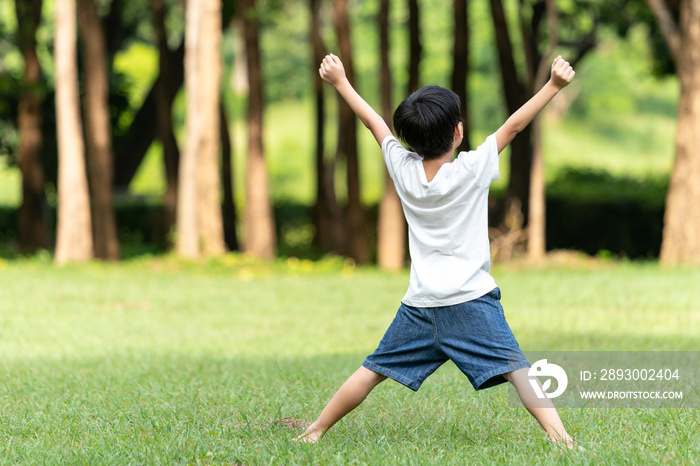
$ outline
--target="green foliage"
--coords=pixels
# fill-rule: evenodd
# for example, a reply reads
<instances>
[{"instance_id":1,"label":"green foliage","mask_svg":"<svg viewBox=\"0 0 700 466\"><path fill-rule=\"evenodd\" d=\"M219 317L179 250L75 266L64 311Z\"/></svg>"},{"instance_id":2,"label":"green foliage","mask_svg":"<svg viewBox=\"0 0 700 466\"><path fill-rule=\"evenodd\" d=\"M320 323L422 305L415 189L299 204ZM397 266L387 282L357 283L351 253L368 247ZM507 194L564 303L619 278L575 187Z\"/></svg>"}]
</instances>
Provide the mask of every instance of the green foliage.
<instances>
[{"instance_id":1,"label":"green foliage","mask_svg":"<svg viewBox=\"0 0 700 466\"><path fill-rule=\"evenodd\" d=\"M556 197L565 197L571 199L572 203L608 202L630 203L662 210L668 186L667 179L652 179L642 180L630 177L616 177L604 170L567 168L560 171L554 180L547 185L549 195Z\"/></svg>"},{"instance_id":2,"label":"green foliage","mask_svg":"<svg viewBox=\"0 0 700 466\"><path fill-rule=\"evenodd\" d=\"M311 47L308 43L309 38L308 28L310 17L308 6L305 2L282 2L278 9L270 11L266 15L268 19L262 32L261 43L264 53L264 63L265 93L268 101L275 101L296 100L309 95L312 84Z\"/></svg>"},{"instance_id":3,"label":"green foliage","mask_svg":"<svg viewBox=\"0 0 700 466\"><path fill-rule=\"evenodd\" d=\"M551 199L573 216L586 217L570 208L581 204L602 206L605 219L622 206L638 215L649 205L647 223L656 222L663 200L661 179L668 176L672 163L678 83L676 79L656 80L649 73L657 58L647 44L659 34L643 2L609 2L566 0L558 3L564 41L589 30L595 18L604 20L596 50L587 55L577 68L577 80L561 96L573 100L546 121L544 134L546 166ZM263 25L262 42L266 88L265 145L273 200L279 217L283 251L298 254L304 249L314 257L320 252L309 250L311 231L308 212L315 193L313 138L313 110L309 96L314 69L307 38L308 8L304 1L286 2L271 0L260 2L259 15ZM121 29L127 40L115 58L111 80L115 136L123 134L155 78L158 66L149 4L138 0L120 2L123 8ZM489 8L487 2L470 2L471 27L470 62L472 71L469 84L473 144L478 144L506 119ZM129 189L136 202L147 200L140 212L126 208L123 236L129 242L151 238L161 248L163 231L156 210L165 189L160 146L154 143ZM14 154L17 139L13 114L21 72L21 56L12 43L16 24L13 0L0 0L0 87L4 92L0 104L0 140L6 154ZM451 4L435 0L421 2L421 21L424 50L421 72L423 83L447 84L451 66ZM378 41L375 19L378 1L359 2L350 9L358 88L371 104L378 105ZM239 209L244 205L246 135L244 119L245 97L231 88L232 74L241 64L240 30L226 28L223 47L226 70L223 85L235 150L235 188ZM407 59L406 2L392 2L390 21L392 27L390 59L394 77L394 105L405 96ZM377 204L383 192L383 169L378 149L366 130L359 130L362 201L367 207ZM46 76L47 117L53 115L53 67L52 50L54 1L45 0L42 26L38 31L40 60ZM0 206L17 207L20 199L20 178L12 159L0 151ZM184 28L181 1L167 0L170 47L179 45ZM327 87L327 156L333 156L336 137L335 94ZM55 144L51 122L48 117L44 155L48 180L55 178ZM322 12L323 36L329 51L337 50L331 5L326 4ZM508 183L508 149L502 154L501 179L493 188L503 191ZM181 92L175 104L174 119L180 136L185 110ZM512 31L517 31L517 1L505 2ZM344 170L341 162L336 177L339 201L344 202ZM15 239L16 225L1 221L4 240ZM656 241L655 233L647 235L641 255L647 256L649 237ZM519 34L513 34L515 50L520 55ZM110 1L100 1L101 13L108 12ZM49 183L47 190L55 202L55 187ZM553 234L553 244L559 244L559 233Z\"/></svg>"},{"instance_id":4,"label":"green foliage","mask_svg":"<svg viewBox=\"0 0 700 466\"><path fill-rule=\"evenodd\" d=\"M560 412L566 427L586 450L560 454L547 443L540 428L525 410L510 408L506 386L476 393L452 363L441 367L416 394L389 380L378 387L358 410L336 425L318 446L293 443L301 428L279 420L312 421L334 391L374 348L392 318L407 284L407 273L393 274L352 267L339 259L310 263L292 260L268 263L233 254L212 262L193 263L172 257L135 259L122 264L94 264L56 268L49 263L51 255L42 254L28 260L0 262L0 405L0 458L6 463L151 464L561 464L571 462L597 464L694 463L700 451L694 435L700 425L699 410L565 409ZM590 350L697 350L695 328L700 318L697 269L666 269L650 264L582 262L575 267L562 265L539 269L496 268L495 272L511 327L525 350L563 351ZM658 289L674 289L673 301Z\"/></svg>"},{"instance_id":5,"label":"green foliage","mask_svg":"<svg viewBox=\"0 0 700 466\"><path fill-rule=\"evenodd\" d=\"M664 86L664 81L659 81L649 74L653 58L648 46L649 28L647 24L639 24L628 30L625 40L619 40L610 28L603 28L600 33L600 45L596 53L592 53L577 69L577 80L575 86L580 86L581 91L574 104L574 109L577 113L589 116L606 111L633 112L638 102L643 102L649 92L658 93L654 88Z\"/></svg>"}]
</instances>

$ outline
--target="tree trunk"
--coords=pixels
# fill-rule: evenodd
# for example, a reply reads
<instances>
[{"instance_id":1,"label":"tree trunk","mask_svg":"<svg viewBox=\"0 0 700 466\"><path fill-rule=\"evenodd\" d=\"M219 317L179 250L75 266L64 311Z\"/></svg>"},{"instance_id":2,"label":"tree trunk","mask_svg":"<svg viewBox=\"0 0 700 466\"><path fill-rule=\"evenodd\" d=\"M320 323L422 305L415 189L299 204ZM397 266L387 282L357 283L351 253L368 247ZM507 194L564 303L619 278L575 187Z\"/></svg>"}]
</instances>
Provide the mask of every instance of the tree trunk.
<instances>
[{"instance_id":1,"label":"tree trunk","mask_svg":"<svg viewBox=\"0 0 700 466\"><path fill-rule=\"evenodd\" d=\"M401 204L393 182L385 167L385 191L379 206L377 233L378 238L377 247L377 259L379 267L389 270L400 270L404 265L406 250L406 227ZM389 59L389 12L390 0L381 0L379 16L380 48L380 84L381 106L382 116L391 128L393 108L391 98L393 87Z\"/></svg>"},{"instance_id":2,"label":"tree trunk","mask_svg":"<svg viewBox=\"0 0 700 466\"><path fill-rule=\"evenodd\" d=\"M177 250L182 256L193 257L218 255L224 252L218 157L219 153L219 103L221 64L220 52L221 30L221 3L217 0L202 0L187 3L186 20L185 84L186 88L187 110L185 123L187 140L180 167L177 223L178 227Z\"/></svg>"},{"instance_id":3,"label":"tree trunk","mask_svg":"<svg viewBox=\"0 0 700 466\"><path fill-rule=\"evenodd\" d=\"M221 103L220 105L221 144L222 152L222 191L224 196L222 209L224 234L224 240L229 250L234 251L239 249L237 234L236 230L237 218L235 205L234 174L232 146L230 133L224 107Z\"/></svg>"},{"instance_id":4,"label":"tree trunk","mask_svg":"<svg viewBox=\"0 0 700 466\"><path fill-rule=\"evenodd\" d=\"M325 158L325 112L323 82L319 75L318 68L324 56L325 47L322 41L320 26L320 0L310 0L310 9L311 13L309 38L312 56L311 68L313 79L313 85L315 108L315 155L316 177L316 198L313 212L315 231L314 243L319 246L328 248L331 244L331 230L332 220L327 209L328 201L324 180L326 167Z\"/></svg>"},{"instance_id":5,"label":"tree trunk","mask_svg":"<svg viewBox=\"0 0 700 466\"><path fill-rule=\"evenodd\" d=\"M453 57L452 90L459 96L461 103L460 109L464 128L464 138L457 151L468 151L470 147L469 136L470 127L469 110L469 104L467 86L469 67L468 61L469 53L468 12L468 0L454 0L453 4L454 12L454 36Z\"/></svg>"},{"instance_id":6,"label":"tree trunk","mask_svg":"<svg viewBox=\"0 0 700 466\"><path fill-rule=\"evenodd\" d=\"M324 84L318 73L318 67L324 57L326 48L322 40L320 27L321 21L320 14L321 0L310 0L311 17L310 32L310 41L312 48L312 66L315 107L315 150L316 172L316 200L313 212L316 232L314 242L318 246L340 252L344 246L343 223L342 212L337 202L335 192L334 173L335 163L326 161L325 154L325 121Z\"/></svg>"},{"instance_id":7,"label":"tree trunk","mask_svg":"<svg viewBox=\"0 0 700 466\"><path fill-rule=\"evenodd\" d=\"M200 256L197 209L199 192L198 187L198 177L199 155L198 147L200 134L199 93L201 86L199 68L199 59L198 55L201 48L202 6L200 2L188 1L186 5L185 19L186 23L185 41L184 74L186 104L185 127L186 141L179 163L177 208L176 223L177 227L176 246L177 253L182 256L190 258L196 258Z\"/></svg>"},{"instance_id":8,"label":"tree trunk","mask_svg":"<svg viewBox=\"0 0 700 466\"><path fill-rule=\"evenodd\" d=\"M490 0L494 28L504 94L508 114L512 114L527 101L527 91L524 85L519 81L514 59L513 49L509 36L508 28L501 0ZM531 128L529 125L515 137L510 145L510 162L509 183L506 195L506 206L516 200L520 201L523 214L527 222L529 207L530 177L532 158Z\"/></svg>"},{"instance_id":9,"label":"tree trunk","mask_svg":"<svg viewBox=\"0 0 700 466\"><path fill-rule=\"evenodd\" d=\"M422 52L422 47L420 37L419 7L418 0L408 0L409 14L408 24L409 28L409 74L407 88L407 95L409 95L417 90L420 86L420 64Z\"/></svg>"},{"instance_id":10,"label":"tree trunk","mask_svg":"<svg viewBox=\"0 0 700 466\"><path fill-rule=\"evenodd\" d=\"M109 83L105 39L101 21L94 0L78 0L78 12L83 50L84 88L84 114L86 122L85 135L87 150L87 162L89 173L89 185L92 202L92 214L94 245L94 253L97 258L105 260L119 260L120 250L112 192L113 180L113 155L109 106Z\"/></svg>"},{"instance_id":11,"label":"tree trunk","mask_svg":"<svg viewBox=\"0 0 700 466\"><path fill-rule=\"evenodd\" d=\"M154 85L154 92L156 112L157 135L162 144L167 188L165 196L165 214L167 230L170 231L176 224L177 202L177 190L179 155L179 150L173 130L172 115L172 101L174 93L169 87L173 87L167 78L172 74L171 54L168 47L165 20L166 9L164 0L152 0L151 4L159 52L159 75L162 79L157 79Z\"/></svg>"},{"instance_id":12,"label":"tree trunk","mask_svg":"<svg viewBox=\"0 0 700 466\"><path fill-rule=\"evenodd\" d=\"M263 121L264 103L262 83L262 69L259 44L259 27L258 12L256 8L256 0L242 0L240 5L242 18L246 52L249 89L248 110L248 144L246 186L246 226L245 251L261 258L270 259L276 257L276 237L273 214L269 195L268 178L264 155L263 136Z\"/></svg>"},{"instance_id":13,"label":"tree trunk","mask_svg":"<svg viewBox=\"0 0 700 466\"><path fill-rule=\"evenodd\" d=\"M529 212L527 252L529 259L536 261L543 259L546 253L546 197L545 174L543 146L543 132L542 115L541 113L534 118L532 125L533 139L532 137L533 153L530 177ZM558 42L558 21L556 8L554 0L545 0L546 7L548 38L547 49L544 54L540 54L535 50L525 55L536 61L530 62L528 66L533 84L531 93L545 85L549 77L550 71L550 60ZM531 41L533 44L539 28L533 21L529 38L528 31L523 31L523 36L533 40L523 40L526 48Z\"/></svg>"},{"instance_id":14,"label":"tree trunk","mask_svg":"<svg viewBox=\"0 0 700 466\"><path fill-rule=\"evenodd\" d=\"M197 92L199 100L199 141L196 149L199 153L197 170L198 182L197 204L199 240L201 251L204 256L222 255L225 251L223 231L220 167L219 161L220 147L220 94L222 66L221 50L222 32L222 4L220 0L200 0L203 4L198 55L198 70L200 74L198 81L201 87Z\"/></svg>"},{"instance_id":15,"label":"tree trunk","mask_svg":"<svg viewBox=\"0 0 700 466\"><path fill-rule=\"evenodd\" d=\"M122 13L123 15L123 5L126 0L112 0L109 5L109 11L105 17L103 24L105 29L105 33L108 55L110 57L110 61L119 50L121 50L125 42L129 38L128 33L123 26Z\"/></svg>"},{"instance_id":16,"label":"tree trunk","mask_svg":"<svg viewBox=\"0 0 700 466\"><path fill-rule=\"evenodd\" d=\"M542 151L542 121L539 115L531 123L533 135L533 155L530 176L529 210L527 234L527 254L529 259L533 261L538 261L544 259L546 252L546 200L544 159Z\"/></svg>"},{"instance_id":17,"label":"tree trunk","mask_svg":"<svg viewBox=\"0 0 700 466\"><path fill-rule=\"evenodd\" d=\"M56 99L58 152L58 201L57 240L55 258L57 264L89 260L93 258L93 245L90 208L79 105L77 61L76 0L56 0L55 9L55 33Z\"/></svg>"},{"instance_id":18,"label":"tree trunk","mask_svg":"<svg viewBox=\"0 0 700 466\"><path fill-rule=\"evenodd\" d=\"M665 2L647 0L661 26L675 62L681 89L678 109L675 159L667 196L660 260L663 264L672 265L684 263L700 264L700 211L697 207L700 202L700 132L700 52L700 0L681 0L678 25L674 21Z\"/></svg>"},{"instance_id":19,"label":"tree trunk","mask_svg":"<svg viewBox=\"0 0 700 466\"><path fill-rule=\"evenodd\" d=\"M339 122L338 155L346 161L348 197L348 203L346 213L347 247L347 254L359 264L365 264L369 262L369 257L365 216L360 197L359 163L357 141L357 122L354 112L339 95ZM334 4L336 24L340 53L348 79L354 86L355 82L349 19L347 8L347 0L334 0Z\"/></svg>"},{"instance_id":20,"label":"tree trunk","mask_svg":"<svg viewBox=\"0 0 700 466\"><path fill-rule=\"evenodd\" d=\"M678 72L681 83L681 93L678 110L675 159L667 196L660 260L663 264L673 265L683 263L700 264L700 199L700 137L700 61L696 58L688 57L684 64ZM688 56L692 54L690 45L684 49L683 55Z\"/></svg>"},{"instance_id":21,"label":"tree trunk","mask_svg":"<svg viewBox=\"0 0 700 466\"><path fill-rule=\"evenodd\" d=\"M32 253L39 249L49 247L48 230L46 223L48 212L44 189L45 177L41 157L43 142L42 126L43 122L42 105L42 88L41 70L36 51L36 31L41 20L42 0L16 0L16 11L18 24L17 41L24 60L24 77L18 106L19 158L18 162L22 178L22 202L18 211L19 248L21 252Z\"/></svg>"}]
</instances>

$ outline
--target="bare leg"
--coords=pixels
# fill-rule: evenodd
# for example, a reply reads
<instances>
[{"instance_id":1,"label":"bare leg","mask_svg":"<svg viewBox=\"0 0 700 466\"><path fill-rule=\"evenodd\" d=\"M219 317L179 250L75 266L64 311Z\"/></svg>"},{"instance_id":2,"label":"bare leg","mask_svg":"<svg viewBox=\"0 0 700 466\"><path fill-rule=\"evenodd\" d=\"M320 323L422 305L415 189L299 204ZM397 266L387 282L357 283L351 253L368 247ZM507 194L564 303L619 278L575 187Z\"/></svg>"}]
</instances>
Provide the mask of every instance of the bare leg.
<instances>
[{"instance_id":1,"label":"bare leg","mask_svg":"<svg viewBox=\"0 0 700 466\"><path fill-rule=\"evenodd\" d=\"M548 435L551 441L558 445L566 446L568 448L573 448L573 440L566 431L556 409L549 398L542 399L538 398L528 380L528 368L523 368L503 375L515 388L524 406L536 419Z\"/></svg>"},{"instance_id":2,"label":"bare leg","mask_svg":"<svg viewBox=\"0 0 700 466\"><path fill-rule=\"evenodd\" d=\"M314 443L318 441L324 433L338 421L362 403L371 390L387 378L387 377L361 366L339 389L323 410L316 421L312 423L302 435L297 438L298 440L310 443Z\"/></svg>"}]
</instances>

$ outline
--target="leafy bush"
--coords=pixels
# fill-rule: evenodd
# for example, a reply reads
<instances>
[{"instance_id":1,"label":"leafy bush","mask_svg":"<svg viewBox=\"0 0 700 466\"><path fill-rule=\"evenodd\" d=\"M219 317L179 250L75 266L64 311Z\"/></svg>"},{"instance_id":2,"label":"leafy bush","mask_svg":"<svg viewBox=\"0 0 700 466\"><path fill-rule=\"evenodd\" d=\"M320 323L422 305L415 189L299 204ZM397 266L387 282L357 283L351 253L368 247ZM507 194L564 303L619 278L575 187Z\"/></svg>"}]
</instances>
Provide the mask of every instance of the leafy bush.
<instances>
[{"instance_id":1,"label":"leafy bush","mask_svg":"<svg viewBox=\"0 0 700 466\"><path fill-rule=\"evenodd\" d=\"M547 187L547 244L549 249L574 249L593 255L605 250L613 255L633 258L646 258L659 256L667 182L659 180L642 180L615 176L601 170L567 168L562 170ZM120 239L125 247L148 245L151 250L162 251L167 247L169 233L165 225L162 205L140 201L130 201L117 205L117 219ZM329 252L318 249L313 243L314 232L312 206L296 202L277 202L274 208L280 256L292 256L317 259ZM16 209L0 207L0 244L10 245L17 240ZM373 255L376 241L377 205L367 206L368 236ZM503 201L504 192L494 191L492 195L496 201ZM499 216L496 210L491 216L496 222ZM55 220L55 211L50 216Z\"/></svg>"},{"instance_id":2,"label":"leafy bush","mask_svg":"<svg viewBox=\"0 0 700 466\"><path fill-rule=\"evenodd\" d=\"M669 182L665 179L651 179L641 180L637 178L615 176L604 170L585 168L572 168L568 167L559 171L556 177L547 187L548 195L569 198L573 202L598 202L637 203L658 208L663 206Z\"/></svg>"},{"instance_id":3,"label":"leafy bush","mask_svg":"<svg viewBox=\"0 0 700 466\"><path fill-rule=\"evenodd\" d=\"M663 223L663 218L667 181L653 179L645 180L614 176L604 171L587 169L563 169L548 187L547 196L547 241L550 248L576 249L591 254L608 251L618 255L634 258L656 257L659 253Z\"/></svg>"}]
</instances>

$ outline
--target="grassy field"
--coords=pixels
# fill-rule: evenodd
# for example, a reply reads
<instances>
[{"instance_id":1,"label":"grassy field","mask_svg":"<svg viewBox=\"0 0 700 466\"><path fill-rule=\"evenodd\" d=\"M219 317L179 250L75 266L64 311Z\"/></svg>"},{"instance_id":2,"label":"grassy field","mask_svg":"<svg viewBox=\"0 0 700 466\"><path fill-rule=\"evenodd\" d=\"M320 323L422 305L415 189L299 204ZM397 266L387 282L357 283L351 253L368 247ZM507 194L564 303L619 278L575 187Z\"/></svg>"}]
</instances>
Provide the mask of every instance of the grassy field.
<instances>
[{"instance_id":1,"label":"grassy field","mask_svg":"<svg viewBox=\"0 0 700 466\"><path fill-rule=\"evenodd\" d=\"M222 259L195 265L169 257L134 259L122 264L96 264L55 268L43 257L0 264L0 463L24 464L438 464L529 463L638 464L697 463L700 453L696 437L700 423L700 410L564 409L561 417L586 451L569 454L555 453L525 410L508 408L508 390L503 386L476 394L457 369L448 362L415 394L391 381L380 385L361 408L331 430L320 445L310 446L291 441L300 429L289 425L312 420L334 391L374 348L394 314L407 283L407 273L393 274L358 268L338 257L312 262L293 259L263 264L235 254ZM700 269L665 269L656 265L578 260L575 265L553 262L548 267L498 266L493 272L504 294L503 303L511 325L524 350L697 350L697 330L700 326Z\"/></svg>"}]
</instances>

